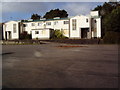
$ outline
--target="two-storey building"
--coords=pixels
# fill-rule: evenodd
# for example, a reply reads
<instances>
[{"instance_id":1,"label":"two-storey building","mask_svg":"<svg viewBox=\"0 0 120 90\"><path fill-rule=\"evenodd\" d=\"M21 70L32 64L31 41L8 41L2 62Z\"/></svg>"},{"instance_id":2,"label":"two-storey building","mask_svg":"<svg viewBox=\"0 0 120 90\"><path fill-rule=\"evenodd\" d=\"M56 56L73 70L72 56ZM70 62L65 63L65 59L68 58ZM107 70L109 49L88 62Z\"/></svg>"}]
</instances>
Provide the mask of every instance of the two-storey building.
<instances>
[{"instance_id":1,"label":"two-storey building","mask_svg":"<svg viewBox=\"0 0 120 90\"><path fill-rule=\"evenodd\" d=\"M52 19L45 19L45 18L38 20L27 20L15 21L11 21L4 23L3 27L4 39L10 40L15 39L19 39L20 35L23 31L26 31L27 33L32 35L32 39L37 39L35 38L42 39L49 39L51 36L53 31L56 30L60 30L63 34L64 35L69 38L74 39L79 39L83 38L85 39L96 38L100 38L101 36L101 18L98 11L92 11L91 10L90 15L86 16L82 15L72 16L74 17L62 18L56 17Z\"/></svg>"}]
</instances>

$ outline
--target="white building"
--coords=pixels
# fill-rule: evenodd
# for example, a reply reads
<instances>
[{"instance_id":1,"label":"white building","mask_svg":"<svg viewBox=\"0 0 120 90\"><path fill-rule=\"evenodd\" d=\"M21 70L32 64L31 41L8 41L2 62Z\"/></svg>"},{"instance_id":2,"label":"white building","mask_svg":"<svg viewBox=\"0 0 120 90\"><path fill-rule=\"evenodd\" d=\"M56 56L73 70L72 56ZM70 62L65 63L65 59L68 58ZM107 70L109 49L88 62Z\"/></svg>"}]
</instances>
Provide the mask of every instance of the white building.
<instances>
[{"instance_id":1,"label":"white building","mask_svg":"<svg viewBox=\"0 0 120 90\"><path fill-rule=\"evenodd\" d=\"M90 37L89 37L90 27L90 18L86 16L80 15L73 17L70 19L70 38L75 38L73 39L79 38L77 39L83 38L92 38Z\"/></svg>"},{"instance_id":2,"label":"white building","mask_svg":"<svg viewBox=\"0 0 120 90\"><path fill-rule=\"evenodd\" d=\"M101 36L101 17L99 16L99 12L97 11L92 11L89 16L78 15L73 17L67 18L61 18L57 17L53 19L50 19L46 20L45 18L38 20L32 21L34 20L20 21L22 22L16 21L12 21L6 22L3 26L4 39L8 39L11 40L15 39L19 39L20 35L23 31L27 31L27 33L32 35L32 39L49 39L51 36L53 31L55 30L59 30L67 37L73 39L80 39L82 38L86 39L95 38L100 38Z\"/></svg>"},{"instance_id":3,"label":"white building","mask_svg":"<svg viewBox=\"0 0 120 90\"><path fill-rule=\"evenodd\" d=\"M10 21L5 23L4 22L3 29L3 38L7 40L18 39L19 39L19 22L17 21Z\"/></svg>"}]
</instances>

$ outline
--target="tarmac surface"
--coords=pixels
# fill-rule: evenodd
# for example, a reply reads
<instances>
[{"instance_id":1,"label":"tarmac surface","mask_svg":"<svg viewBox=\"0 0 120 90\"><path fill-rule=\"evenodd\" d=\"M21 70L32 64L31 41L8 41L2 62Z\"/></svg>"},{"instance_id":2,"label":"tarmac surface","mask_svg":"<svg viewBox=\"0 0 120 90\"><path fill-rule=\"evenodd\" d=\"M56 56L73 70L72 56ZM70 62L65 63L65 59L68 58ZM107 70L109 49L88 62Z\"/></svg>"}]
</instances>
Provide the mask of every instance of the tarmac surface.
<instances>
[{"instance_id":1,"label":"tarmac surface","mask_svg":"<svg viewBox=\"0 0 120 90\"><path fill-rule=\"evenodd\" d=\"M3 49L2 56L3 68L2 79L3 88L117 88L118 86L118 46L116 45L72 45L72 46L64 44L56 43L46 43L48 44L32 45L3 45L2 48Z\"/></svg>"}]
</instances>

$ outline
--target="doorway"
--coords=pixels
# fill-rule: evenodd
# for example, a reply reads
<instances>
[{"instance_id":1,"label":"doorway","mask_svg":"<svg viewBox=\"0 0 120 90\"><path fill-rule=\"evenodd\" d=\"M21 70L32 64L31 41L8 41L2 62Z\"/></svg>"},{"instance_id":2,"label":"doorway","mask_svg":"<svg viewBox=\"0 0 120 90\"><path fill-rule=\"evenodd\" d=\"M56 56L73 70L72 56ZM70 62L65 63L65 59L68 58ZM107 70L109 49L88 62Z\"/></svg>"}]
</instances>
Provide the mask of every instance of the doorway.
<instances>
[{"instance_id":1,"label":"doorway","mask_svg":"<svg viewBox=\"0 0 120 90\"><path fill-rule=\"evenodd\" d=\"M8 39L11 39L11 31L8 31Z\"/></svg>"},{"instance_id":2,"label":"doorway","mask_svg":"<svg viewBox=\"0 0 120 90\"><path fill-rule=\"evenodd\" d=\"M5 38L6 40L10 40L12 35L11 36L11 31L6 31L5 34Z\"/></svg>"},{"instance_id":3,"label":"doorway","mask_svg":"<svg viewBox=\"0 0 120 90\"><path fill-rule=\"evenodd\" d=\"M82 38L86 39L87 37L87 33L89 30L89 28L81 28L81 38Z\"/></svg>"}]
</instances>

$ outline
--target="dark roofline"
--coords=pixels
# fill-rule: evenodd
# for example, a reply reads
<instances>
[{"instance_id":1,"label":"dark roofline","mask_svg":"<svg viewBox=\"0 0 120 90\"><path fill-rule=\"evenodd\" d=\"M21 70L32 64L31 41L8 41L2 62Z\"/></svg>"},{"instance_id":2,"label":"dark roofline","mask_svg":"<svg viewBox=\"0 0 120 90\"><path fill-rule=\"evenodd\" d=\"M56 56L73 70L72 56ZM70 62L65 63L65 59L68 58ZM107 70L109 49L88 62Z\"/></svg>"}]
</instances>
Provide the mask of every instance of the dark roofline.
<instances>
[{"instance_id":1,"label":"dark roofline","mask_svg":"<svg viewBox=\"0 0 120 90\"><path fill-rule=\"evenodd\" d=\"M39 20L27 21L29 20L21 21L22 22L35 22L42 21L46 21L59 20L69 20L69 18L57 18L59 19L55 18L57 19L49 19L43 20Z\"/></svg>"}]
</instances>

